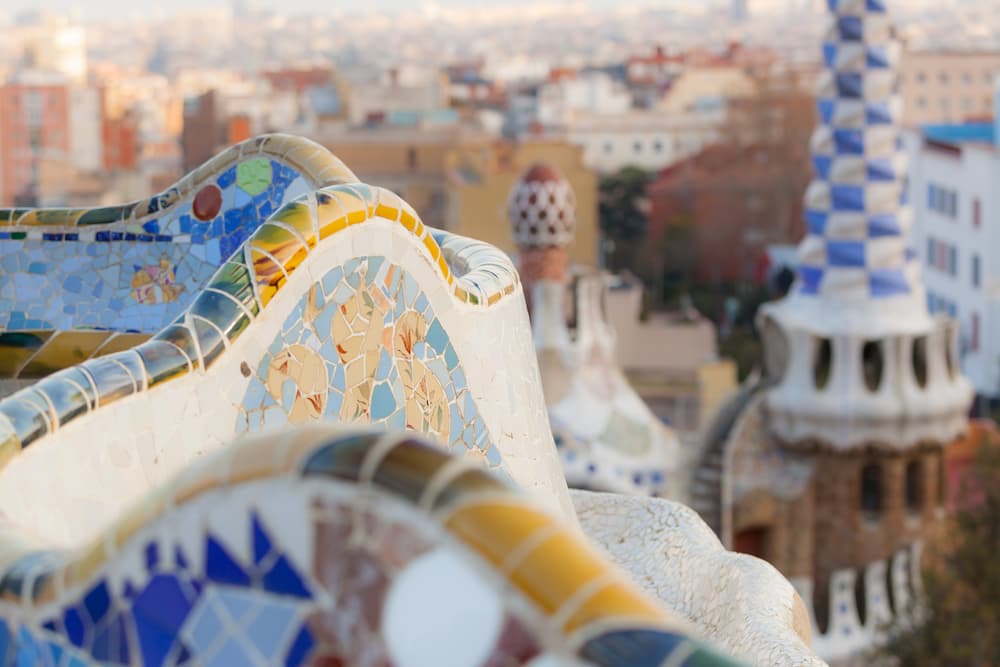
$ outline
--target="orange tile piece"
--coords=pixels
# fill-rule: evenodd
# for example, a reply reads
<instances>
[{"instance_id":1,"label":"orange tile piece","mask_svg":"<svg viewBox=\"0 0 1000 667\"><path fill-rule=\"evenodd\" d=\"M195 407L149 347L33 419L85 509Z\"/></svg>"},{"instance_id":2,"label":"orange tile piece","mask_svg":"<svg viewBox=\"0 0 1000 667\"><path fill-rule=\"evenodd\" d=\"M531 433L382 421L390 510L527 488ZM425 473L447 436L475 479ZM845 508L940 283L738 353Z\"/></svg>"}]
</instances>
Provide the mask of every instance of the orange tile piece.
<instances>
[{"instance_id":1,"label":"orange tile piece","mask_svg":"<svg viewBox=\"0 0 1000 667\"><path fill-rule=\"evenodd\" d=\"M568 634L597 620L617 619L655 623L659 625L670 622L670 618L658 607L653 604L626 582L613 582L601 589L580 606L567 620L563 627L564 631Z\"/></svg>"},{"instance_id":2,"label":"orange tile piece","mask_svg":"<svg viewBox=\"0 0 1000 667\"><path fill-rule=\"evenodd\" d=\"M578 536L566 529L555 534L543 542L517 565L510 578L526 595L548 613L554 613L584 585L607 573L610 567L604 558L585 544Z\"/></svg>"},{"instance_id":3,"label":"orange tile piece","mask_svg":"<svg viewBox=\"0 0 1000 667\"><path fill-rule=\"evenodd\" d=\"M445 522L446 527L453 533L488 560L499 566L512 551L538 530L550 525L555 519L541 511L526 505L514 498L507 502L492 500L470 503L457 508Z\"/></svg>"},{"instance_id":4,"label":"orange tile piece","mask_svg":"<svg viewBox=\"0 0 1000 667\"><path fill-rule=\"evenodd\" d=\"M434 239L429 234L423 238L423 243L431 255L431 256L435 262L441 257L440 248Z\"/></svg>"}]
</instances>

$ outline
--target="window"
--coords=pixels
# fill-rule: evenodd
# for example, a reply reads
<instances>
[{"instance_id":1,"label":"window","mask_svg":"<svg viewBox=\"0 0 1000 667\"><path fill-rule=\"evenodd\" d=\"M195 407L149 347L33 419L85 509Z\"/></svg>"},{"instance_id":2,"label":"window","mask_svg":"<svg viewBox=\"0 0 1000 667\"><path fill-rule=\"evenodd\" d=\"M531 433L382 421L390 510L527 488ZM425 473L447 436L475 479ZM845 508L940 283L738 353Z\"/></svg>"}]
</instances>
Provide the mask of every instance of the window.
<instances>
[{"instance_id":1,"label":"window","mask_svg":"<svg viewBox=\"0 0 1000 667\"><path fill-rule=\"evenodd\" d=\"M971 73L965 71L962 75L963 84L964 83L967 85L971 85L972 81L972 77Z\"/></svg>"},{"instance_id":2,"label":"window","mask_svg":"<svg viewBox=\"0 0 1000 667\"><path fill-rule=\"evenodd\" d=\"M877 392L881 386L884 364L882 345L880 341L868 341L863 345L862 352L862 371L865 384L868 389L873 392Z\"/></svg>"},{"instance_id":3,"label":"window","mask_svg":"<svg viewBox=\"0 0 1000 667\"><path fill-rule=\"evenodd\" d=\"M832 348L831 341L826 338L818 339L815 349L815 357L813 367L813 378L816 389L821 390L825 389L830 379L832 358Z\"/></svg>"},{"instance_id":4,"label":"window","mask_svg":"<svg viewBox=\"0 0 1000 667\"><path fill-rule=\"evenodd\" d=\"M928 184L928 207L932 210L952 218L956 218L958 213L958 195L957 191L933 184Z\"/></svg>"},{"instance_id":5,"label":"window","mask_svg":"<svg viewBox=\"0 0 1000 667\"><path fill-rule=\"evenodd\" d=\"M916 76L918 82L923 83L926 81L926 74L923 72L918 72Z\"/></svg>"},{"instance_id":6,"label":"window","mask_svg":"<svg viewBox=\"0 0 1000 667\"><path fill-rule=\"evenodd\" d=\"M653 148L654 152L658 153L662 152L663 148L663 142L659 140L656 140L653 145Z\"/></svg>"},{"instance_id":7,"label":"window","mask_svg":"<svg viewBox=\"0 0 1000 667\"><path fill-rule=\"evenodd\" d=\"M980 326L980 320L978 312L971 315L971 323L970 342L969 346L970 350L974 352L979 350Z\"/></svg>"},{"instance_id":8,"label":"window","mask_svg":"<svg viewBox=\"0 0 1000 667\"><path fill-rule=\"evenodd\" d=\"M937 504L944 507L947 496L948 482L948 474L945 456L943 452L938 457L937 461L938 471L938 485Z\"/></svg>"},{"instance_id":9,"label":"window","mask_svg":"<svg viewBox=\"0 0 1000 667\"><path fill-rule=\"evenodd\" d=\"M949 248L948 267L948 271L951 276L957 276L957 266L958 262L957 255L957 246L952 246Z\"/></svg>"},{"instance_id":10,"label":"window","mask_svg":"<svg viewBox=\"0 0 1000 667\"><path fill-rule=\"evenodd\" d=\"M640 153L642 149L642 145L640 141L635 141L633 144L633 149L636 154Z\"/></svg>"},{"instance_id":11,"label":"window","mask_svg":"<svg viewBox=\"0 0 1000 667\"><path fill-rule=\"evenodd\" d=\"M939 73L939 81L943 84L945 84L949 82L949 76L947 72L943 71Z\"/></svg>"},{"instance_id":12,"label":"window","mask_svg":"<svg viewBox=\"0 0 1000 667\"><path fill-rule=\"evenodd\" d=\"M981 273L980 256L977 254L972 254L972 261L971 269L972 279L972 283L973 287L978 288L981 286Z\"/></svg>"},{"instance_id":13,"label":"window","mask_svg":"<svg viewBox=\"0 0 1000 667\"><path fill-rule=\"evenodd\" d=\"M921 509L923 498L923 490L922 467L919 460L915 460L908 463L905 470L905 490L906 506L910 513L919 513Z\"/></svg>"},{"instance_id":14,"label":"window","mask_svg":"<svg viewBox=\"0 0 1000 667\"><path fill-rule=\"evenodd\" d=\"M973 226L977 228L981 227L981 201L978 197L973 199L972 214L972 218Z\"/></svg>"},{"instance_id":15,"label":"window","mask_svg":"<svg viewBox=\"0 0 1000 667\"><path fill-rule=\"evenodd\" d=\"M612 153L613 147L613 146L611 142L605 142L604 147L604 152L608 154Z\"/></svg>"},{"instance_id":16,"label":"window","mask_svg":"<svg viewBox=\"0 0 1000 667\"><path fill-rule=\"evenodd\" d=\"M928 238L927 245L927 266L935 266L936 258L936 241L932 238Z\"/></svg>"},{"instance_id":17,"label":"window","mask_svg":"<svg viewBox=\"0 0 1000 667\"><path fill-rule=\"evenodd\" d=\"M928 377L927 358L927 337L919 337L913 340L911 351L911 361L915 380L920 389L926 386Z\"/></svg>"},{"instance_id":18,"label":"window","mask_svg":"<svg viewBox=\"0 0 1000 667\"><path fill-rule=\"evenodd\" d=\"M921 96L917 98L916 103L917 107L923 109L927 107L927 101L925 97Z\"/></svg>"},{"instance_id":19,"label":"window","mask_svg":"<svg viewBox=\"0 0 1000 667\"><path fill-rule=\"evenodd\" d=\"M407 149L407 163L408 169L412 170L416 170L418 161L417 152L415 148L411 147Z\"/></svg>"},{"instance_id":20,"label":"window","mask_svg":"<svg viewBox=\"0 0 1000 667\"><path fill-rule=\"evenodd\" d=\"M880 514L882 506L882 478L880 465L874 463L863 466L861 474L861 507L863 512L871 518L875 518Z\"/></svg>"}]
</instances>

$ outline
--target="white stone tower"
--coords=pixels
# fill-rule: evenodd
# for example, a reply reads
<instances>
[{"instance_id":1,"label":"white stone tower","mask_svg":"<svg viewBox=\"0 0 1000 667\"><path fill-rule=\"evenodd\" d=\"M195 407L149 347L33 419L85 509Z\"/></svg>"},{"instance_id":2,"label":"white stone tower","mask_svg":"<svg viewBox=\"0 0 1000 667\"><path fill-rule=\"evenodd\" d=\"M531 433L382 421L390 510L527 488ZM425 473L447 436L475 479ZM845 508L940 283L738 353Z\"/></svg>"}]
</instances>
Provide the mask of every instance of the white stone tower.
<instances>
[{"instance_id":1,"label":"white stone tower","mask_svg":"<svg viewBox=\"0 0 1000 667\"><path fill-rule=\"evenodd\" d=\"M766 404L772 433L784 445L824 445L841 451L866 445L897 450L919 444L946 443L964 430L972 389L961 374L956 356L956 325L950 320L929 315L919 264L909 244L912 216L905 199L905 161L899 135L900 101L896 93L896 65L901 51L893 36L884 0L827 0L833 18L822 48L826 67L818 89L819 123L811 142L815 177L806 194L807 235L799 246L799 276L787 298L762 308L759 320L764 339L766 374L775 385L768 393Z\"/></svg>"},{"instance_id":2,"label":"white stone tower","mask_svg":"<svg viewBox=\"0 0 1000 667\"><path fill-rule=\"evenodd\" d=\"M613 324L607 321L602 304L608 281L603 273L581 267L569 268L568 250L575 233L575 197L569 183L553 166L535 163L514 186L508 201L508 215L519 256L519 270L531 313L532 331L550 420L566 478L571 487L635 495L658 495L677 498L683 482L677 472L680 456L678 436L654 415L628 382L618 363ZM567 317L574 321L572 335L567 324Z\"/></svg>"}]
</instances>

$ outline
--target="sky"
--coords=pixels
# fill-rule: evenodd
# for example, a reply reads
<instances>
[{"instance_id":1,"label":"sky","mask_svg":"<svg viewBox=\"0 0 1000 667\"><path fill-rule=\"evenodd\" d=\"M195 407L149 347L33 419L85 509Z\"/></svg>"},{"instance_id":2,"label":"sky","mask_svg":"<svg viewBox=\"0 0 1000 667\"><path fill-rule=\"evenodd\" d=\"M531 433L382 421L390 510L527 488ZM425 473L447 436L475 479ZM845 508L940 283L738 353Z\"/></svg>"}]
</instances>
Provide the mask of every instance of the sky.
<instances>
[{"instance_id":1,"label":"sky","mask_svg":"<svg viewBox=\"0 0 1000 667\"><path fill-rule=\"evenodd\" d=\"M141 13L160 12L167 13L177 10L211 6L224 6L228 0L118 0L1 0L0 10L11 16L30 9L46 9L60 13L75 10L77 16L84 20L104 19L122 13ZM288 13L317 12L333 9L353 9L360 5L354 0L256 0L251 4L266 8L279 8ZM444 7L473 8L479 6L521 5L530 4L532 0L436 0L432 3ZM369 9L383 11L412 7L416 4L427 4L410 0L364 0L363 6ZM586 0L587 4L597 8L608 8L614 6L660 4L652 0ZM569 4L573 0L546 0L547 3L565 2Z\"/></svg>"}]
</instances>

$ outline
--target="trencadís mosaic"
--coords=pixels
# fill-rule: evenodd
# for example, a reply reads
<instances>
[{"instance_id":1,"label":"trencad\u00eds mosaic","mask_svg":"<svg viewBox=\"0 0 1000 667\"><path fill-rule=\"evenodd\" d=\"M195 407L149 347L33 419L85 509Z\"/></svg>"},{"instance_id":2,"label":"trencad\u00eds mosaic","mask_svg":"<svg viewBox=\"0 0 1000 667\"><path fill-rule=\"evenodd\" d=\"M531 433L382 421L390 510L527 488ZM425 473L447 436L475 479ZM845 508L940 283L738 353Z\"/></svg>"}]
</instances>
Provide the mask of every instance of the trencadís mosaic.
<instances>
[{"instance_id":1,"label":"trencad\u00eds mosaic","mask_svg":"<svg viewBox=\"0 0 1000 667\"><path fill-rule=\"evenodd\" d=\"M323 418L344 423L362 422L427 433L453 449L476 451L491 466L500 466L500 453L490 440L447 332L435 316L429 300L412 277L403 268L379 256L352 259L323 276L293 310L260 363L245 396L236 427L237 435L274 425L305 422Z\"/></svg>"},{"instance_id":2,"label":"trencad\u00eds mosaic","mask_svg":"<svg viewBox=\"0 0 1000 667\"><path fill-rule=\"evenodd\" d=\"M274 211L302 194L330 184L357 181L351 172L321 146L295 136L270 135L242 143L224 152L163 193L143 201L120 206L92 209L0 209L0 303L0 330L60 330L92 328L153 333L183 311L201 285L205 284L215 271Z\"/></svg>"},{"instance_id":3,"label":"trencad\u00eds mosaic","mask_svg":"<svg viewBox=\"0 0 1000 667\"><path fill-rule=\"evenodd\" d=\"M0 585L0 664L52 667L107 665L204 665L355 666L453 664L486 667L525 665L541 657L574 656L596 667L664 664L722 666L733 664L684 635L665 614L574 532L480 469L449 477L449 454L408 436L364 432L340 434L328 427L282 436L258 436L217 453L197 474L170 486L170 513L132 512L97 549L78 559L54 552L29 554L7 573ZM218 484L217 474L241 469L240 481ZM435 640L421 643L407 639L418 625ZM288 474L305 483L284 486L280 478Z\"/></svg>"}]
</instances>

